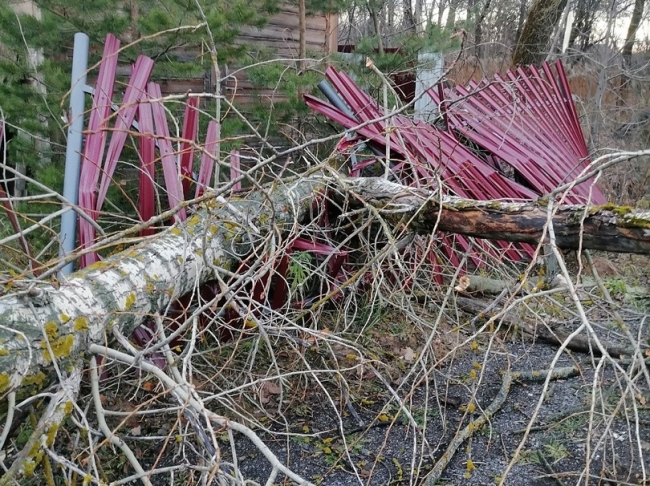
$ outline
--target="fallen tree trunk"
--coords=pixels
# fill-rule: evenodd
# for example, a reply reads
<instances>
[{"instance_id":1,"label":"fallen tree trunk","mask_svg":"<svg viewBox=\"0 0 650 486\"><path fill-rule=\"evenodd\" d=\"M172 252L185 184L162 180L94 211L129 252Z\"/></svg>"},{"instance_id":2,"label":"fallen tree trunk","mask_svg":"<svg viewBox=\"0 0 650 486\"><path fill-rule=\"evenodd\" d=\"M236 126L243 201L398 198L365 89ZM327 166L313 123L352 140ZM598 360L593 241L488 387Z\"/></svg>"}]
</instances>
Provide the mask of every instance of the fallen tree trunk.
<instances>
[{"instance_id":1,"label":"fallen tree trunk","mask_svg":"<svg viewBox=\"0 0 650 486\"><path fill-rule=\"evenodd\" d=\"M253 193L245 199L232 201L225 205L214 202L204 205L189 219L124 251L74 274L58 288L49 283L35 283L0 298L0 394L26 386L25 393L33 393L48 383L48 373L56 359L59 369L74 369L79 358L91 343L102 344L116 332L128 335L149 316L157 312L163 312L172 301L195 288L197 284L214 278L218 269L231 270L273 231L286 232L306 217L316 194L330 188L334 198L345 201L348 207L373 206L388 220L398 226L410 221L409 231L423 233L439 230L485 238L534 243L540 239L546 224L546 210L531 203L478 202L446 197L440 200L427 191L416 190L376 178L332 180L322 177L299 179L292 183L268 188L268 193ZM577 248L582 238L582 248L650 254L650 216L646 213L634 213L609 207L587 209L579 206L560 207L553 218L558 247Z\"/></svg>"},{"instance_id":2,"label":"fallen tree trunk","mask_svg":"<svg viewBox=\"0 0 650 486\"><path fill-rule=\"evenodd\" d=\"M214 279L217 269L232 270L244 255L250 254L255 246L261 243L269 232L277 228L282 231L304 217L311 204L314 193L325 188L324 180L311 178L275 191L271 200L261 193L253 194L248 198L224 204L210 201L184 222L176 225L161 233L145 239L137 245L73 274L57 288L49 283L35 282L27 288L0 297L0 395L25 385L25 394L35 393L46 385L55 359L60 370L76 368L76 361L92 343L103 344L117 332L127 336L148 317L167 308L171 302L196 288L196 284Z\"/></svg>"},{"instance_id":3,"label":"fallen tree trunk","mask_svg":"<svg viewBox=\"0 0 650 486\"><path fill-rule=\"evenodd\" d=\"M646 254L650 253L650 212L633 212L631 208L607 205L599 207L586 208L582 206L559 206L552 217L557 246L564 249L589 249L613 252ZM469 203L462 200L448 201L441 210L439 230L487 239L536 244L542 237L547 221L546 208L530 203L504 203L484 202Z\"/></svg>"},{"instance_id":4,"label":"fallen tree trunk","mask_svg":"<svg viewBox=\"0 0 650 486\"><path fill-rule=\"evenodd\" d=\"M363 199L376 202L380 207L393 198L394 203L403 206L405 211L418 215L410 228L417 233L428 233L435 230L486 239L536 244L543 238L548 221L546 204L531 202L516 203L493 201L476 201L453 197L431 200L431 193L388 183L382 179L367 178L348 181L352 190ZM645 254L650 254L650 211L633 211L631 207L608 205L589 207L578 205L559 206L555 208L552 219L557 246L564 249L589 249L613 252Z\"/></svg>"},{"instance_id":5,"label":"fallen tree trunk","mask_svg":"<svg viewBox=\"0 0 650 486\"><path fill-rule=\"evenodd\" d=\"M0 393L11 414L16 403L39 392L56 377L59 392L45 394L51 401L28 442L0 481L3 485L33 469L43 455L42 446L53 443L59 423L70 411L79 389L81 370L87 366L88 355L105 348L106 343L128 335L145 320L158 313L164 314L171 302L224 272L235 272L242 260L253 255L258 261L277 253L277 236L295 234L299 223L310 218L316 194L326 192L358 217L360 208L368 209L368 218L379 216L405 232L424 234L442 230L474 236L535 243L540 238L547 223L545 210L530 203L521 204L467 201L455 198L437 198L435 194L402 186L380 179L337 179L316 176L274 185L243 198L224 203L213 199L199 207L189 219L72 275L58 285L40 281L22 282L4 281L5 295L0 295ZM583 248L650 253L650 219L648 215L607 207L600 208L566 207L558 210L552 219L559 247L576 248L582 236ZM7 438L3 431L0 442Z\"/></svg>"}]
</instances>

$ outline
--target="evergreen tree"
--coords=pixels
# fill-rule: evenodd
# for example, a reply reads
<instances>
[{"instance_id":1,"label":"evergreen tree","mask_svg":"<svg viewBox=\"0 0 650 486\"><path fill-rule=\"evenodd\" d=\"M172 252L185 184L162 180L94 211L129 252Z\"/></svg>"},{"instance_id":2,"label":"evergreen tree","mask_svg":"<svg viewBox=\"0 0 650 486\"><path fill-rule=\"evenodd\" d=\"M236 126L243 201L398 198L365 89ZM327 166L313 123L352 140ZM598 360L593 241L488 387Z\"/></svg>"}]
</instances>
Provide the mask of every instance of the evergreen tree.
<instances>
[{"instance_id":1,"label":"evergreen tree","mask_svg":"<svg viewBox=\"0 0 650 486\"><path fill-rule=\"evenodd\" d=\"M117 3L111 0L35 0L34 4L40 11L40 17L16 13L10 4L0 4L0 105L9 126L8 160L11 165L26 163L39 173L44 184L58 186L57 182L42 172L59 173L60 168L38 166L39 157L33 137L52 140L50 157L55 167L60 163L65 150L65 127L61 118L67 107L66 95L70 85L71 54L74 32L84 32L91 38L90 67L99 61L106 33L115 34L125 46L134 41L139 41L119 54L121 63L133 62L140 52L156 60L153 77L178 75L199 77L211 69L213 60L206 53L208 38L205 26L194 30L180 27L201 24L204 15L217 48L218 62L224 63L241 56L245 48L235 43L240 28L245 25L262 26L270 14L277 10L278 0L127 0ZM37 51L43 61L37 65L29 60ZM17 127L32 137L15 137Z\"/></svg>"}]
</instances>

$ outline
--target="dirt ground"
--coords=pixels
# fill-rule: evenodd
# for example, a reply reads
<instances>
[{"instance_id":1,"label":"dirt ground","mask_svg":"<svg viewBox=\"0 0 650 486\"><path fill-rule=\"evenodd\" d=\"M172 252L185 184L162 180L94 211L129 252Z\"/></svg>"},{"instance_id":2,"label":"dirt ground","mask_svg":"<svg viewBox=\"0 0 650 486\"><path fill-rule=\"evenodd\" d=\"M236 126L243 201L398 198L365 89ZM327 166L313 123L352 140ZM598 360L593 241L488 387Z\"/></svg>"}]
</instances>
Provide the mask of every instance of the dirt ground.
<instances>
[{"instance_id":1,"label":"dirt ground","mask_svg":"<svg viewBox=\"0 0 650 486\"><path fill-rule=\"evenodd\" d=\"M530 299L507 313L508 319L485 327L486 315L470 324L476 314L459 312L441 321L427 351L424 347L431 332L389 307L371 306L355 317L360 326L336 334L363 351L363 356L351 346L325 340L299 350L277 347L275 357L286 377L280 388L274 380L264 380L273 368L271 357L249 339L217 356L206 354L194 360L196 392L206 396L222 389L223 399L208 402L214 411L251 426L282 463L307 480L320 485L427 485L427 476L442 457L450 458L435 485L650 485L650 381L648 364L650 356L650 317L649 280L642 260L619 260L610 267L598 262L615 306L606 304L588 279L578 293L597 338L607 349L630 349L630 337L641 344L639 351L647 365L641 367L628 354L605 360L597 350L558 352L558 345L534 339L525 327L539 326L570 335L582 322L567 294L553 294L551 299ZM201 485L196 467L204 464L206 438L197 434L202 420L178 413L152 414L140 417L108 416L109 423L135 452L145 469L176 467L173 471L152 476L153 485ZM105 382L104 406L111 410L160 409L180 405L132 370L113 370ZM244 478L266 485L272 467L257 446L241 435L233 434L235 457L227 432L216 430L221 460L237 463ZM128 464L118 452L106 446L97 452L102 470L112 480L133 474ZM422 323L435 320L439 303L423 300L415 308ZM502 406L495 406L507 371L514 376ZM448 448L460 431L469 428L472 434L451 453ZM572 369L569 375L545 381L543 370ZM257 379L261 385L232 393L239 383ZM325 335L337 324L324 318L316 324ZM219 363L219 375L209 376L201 370L203 361L207 371ZM294 484L280 473L271 484ZM487 306L495 297L469 296ZM486 411L494 412L482 426L479 421ZM449 309L460 309L451 297ZM531 372L530 379L514 374Z\"/></svg>"},{"instance_id":2,"label":"dirt ground","mask_svg":"<svg viewBox=\"0 0 650 486\"><path fill-rule=\"evenodd\" d=\"M558 348L547 344L522 342L514 337L491 345L480 344L477 351L460 356L447 366L432 372L429 380L412 387L404 387L411 395L408 400L411 413L424 432L428 445L423 447L420 432L415 432L388 394L379 393L369 398L357 398L352 405L365 425L361 426L344 405L335 411L324 405L320 392L312 394L286 418L287 427L297 435L287 438L284 433L285 424L278 424L281 435L264 435L273 451L302 476L320 484L335 485L365 484L369 485L418 484L441 456L460 427L465 426L492 402L502 385L501 370L533 371L549 368ZM650 409L640 410L637 430L626 403L615 412L622 384L610 366L604 365L594 389L594 362L590 357L570 352L561 356L555 367L577 367L578 376L552 381L544 394L542 382L515 381L502 408L495 414L492 420L461 445L437 484L456 485L460 484L475 485L498 484L531 423L531 430L520 455L505 480L506 485L538 485L579 484L587 462L590 466L590 481L582 484L642 484L643 466L650 473L650 451L646 450L644 466L639 463L638 447L650 448ZM262 465L258 453L248 444L242 443L241 469L246 475L263 483L270 470ZM375 379L369 378L362 388L370 389ZM541 405L535 421L530 420L541 399ZM595 413L589 413L595 392ZM590 461L586 460L588 437L590 445ZM472 414L467 406L470 402L476 404ZM306 430L317 436L304 434Z\"/></svg>"}]
</instances>

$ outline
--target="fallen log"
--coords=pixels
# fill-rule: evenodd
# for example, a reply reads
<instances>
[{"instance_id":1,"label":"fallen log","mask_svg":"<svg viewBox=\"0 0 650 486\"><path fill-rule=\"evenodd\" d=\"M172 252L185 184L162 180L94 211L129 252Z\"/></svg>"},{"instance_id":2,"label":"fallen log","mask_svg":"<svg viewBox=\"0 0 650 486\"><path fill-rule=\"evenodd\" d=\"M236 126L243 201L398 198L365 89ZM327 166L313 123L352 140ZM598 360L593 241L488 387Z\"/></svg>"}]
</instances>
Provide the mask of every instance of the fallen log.
<instances>
[{"instance_id":1,"label":"fallen log","mask_svg":"<svg viewBox=\"0 0 650 486\"><path fill-rule=\"evenodd\" d=\"M589 249L613 252L649 254L650 250L650 212L635 212L630 208L610 205L587 208L580 206L559 206L555 212L552 219L555 231L557 247L567 249ZM546 208L532 203L503 203L481 202L469 204L459 201L451 201L442 207L439 230L480 238L537 244L541 238L547 222Z\"/></svg>"},{"instance_id":2,"label":"fallen log","mask_svg":"<svg viewBox=\"0 0 650 486\"><path fill-rule=\"evenodd\" d=\"M408 231L424 234L439 230L483 238L533 243L539 240L547 223L546 210L533 203L478 202L451 197L438 198L428 191L406 187L377 178L337 179L315 176L268 188L268 193L253 192L247 198L232 201L225 205L213 201L205 204L189 219L124 251L74 274L58 286L44 282L35 282L0 297L0 395L27 385L31 394L48 384L47 371L56 359L62 369L77 367L72 365L91 343L102 344L115 330L127 336L150 315L162 311L174 300L193 289L199 283L213 279L218 269L230 270L271 232L277 229L285 233L306 217L316 194L329 188L334 197L352 208L374 207L385 219ZM561 206L552 217L559 248L577 248L582 238L582 248L650 254L650 213L633 212L611 206L588 208L580 206Z\"/></svg>"},{"instance_id":3,"label":"fallen log","mask_svg":"<svg viewBox=\"0 0 650 486\"><path fill-rule=\"evenodd\" d=\"M393 198L394 203L410 207L410 215L417 215L411 226L412 230L421 233L429 233L432 229L485 239L536 244L543 238L548 219L546 202L522 202L476 201L453 197L433 198L430 192L408 188L379 179L368 178L349 181L352 190L368 201L384 202ZM558 248L567 249L589 249L625 253L650 254L650 211L635 211L630 207L607 204L600 206L564 205L554 208L552 219Z\"/></svg>"},{"instance_id":4,"label":"fallen log","mask_svg":"<svg viewBox=\"0 0 650 486\"><path fill-rule=\"evenodd\" d=\"M356 219L365 209L367 218L383 217L384 221L402 232L425 234L441 230L485 238L536 243L547 225L546 210L532 203L475 202L451 197L440 198L434 193L402 186L382 179L352 179L313 176L275 184L226 203L207 198L188 219L121 252L71 275L62 282L29 281L25 282L8 279L3 282L4 295L0 295L0 388L1 406L11 409L16 402L40 392L57 376L59 392L45 394L51 397L47 415L43 414L33 436L7 473L0 480L0 484L7 483L33 466L43 446L53 442L59 422L70 410L78 392L81 373L93 349L102 349L113 340L128 335L146 319L158 313L163 314L171 302L221 273L235 271L242 260L251 257L260 260L277 252L277 237L294 233L302 221L310 220L316 194L326 194L354 212ZM553 217L558 247L576 248L582 237L582 248L650 253L650 218L648 213L637 213L613 207L588 208L574 206L558 208Z\"/></svg>"},{"instance_id":5,"label":"fallen log","mask_svg":"<svg viewBox=\"0 0 650 486\"><path fill-rule=\"evenodd\" d=\"M314 193L325 188L324 179L312 179L285 186L274 192L272 200L257 192L246 199L223 204L211 200L184 222L176 225L161 233L145 239L137 245L75 273L57 286L51 283L37 281L22 289L11 282L5 284L5 288L13 285L14 291L0 297L0 395L26 385L25 393L34 393L48 384L48 371L53 369L53 361L57 361L59 369L77 368L76 360L92 343L103 344L115 331L127 336L149 316L162 311L174 300L194 289L197 284L214 279L217 269L230 270L275 228L284 230L303 218L310 207Z\"/></svg>"},{"instance_id":6,"label":"fallen log","mask_svg":"<svg viewBox=\"0 0 650 486\"><path fill-rule=\"evenodd\" d=\"M511 317L506 315L499 319L512 328L520 329L533 339L548 343L559 347L569 339L570 333L529 322L518 317ZM566 346L567 349L578 352L598 356L603 356L596 342L585 335L579 335L573 337ZM457 296L456 301L459 308L467 312L478 315L485 315L485 309L486 305L479 301L469 298ZM605 342L604 345L607 352L612 358L619 359L635 355L635 350L631 348L626 348L618 345Z\"/></svg>"}]
</instances>

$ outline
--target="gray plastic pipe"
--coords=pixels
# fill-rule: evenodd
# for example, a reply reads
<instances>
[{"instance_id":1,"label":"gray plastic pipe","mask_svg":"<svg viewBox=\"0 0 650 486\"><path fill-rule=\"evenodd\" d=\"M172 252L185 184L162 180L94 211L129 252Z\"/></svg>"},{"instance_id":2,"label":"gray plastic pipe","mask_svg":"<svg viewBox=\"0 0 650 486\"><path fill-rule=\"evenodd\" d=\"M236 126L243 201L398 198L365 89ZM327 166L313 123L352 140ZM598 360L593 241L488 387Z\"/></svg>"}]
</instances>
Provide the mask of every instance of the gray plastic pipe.
<instances>
[{"instance_id":1,"label":"gray plastic pipe","mask_svg":"<svg viewBox=\"0 0 650 486\"><path fill-rule=\"evenodd\" d=\"M328 100L337 108L349 116L357 120L353 112L345 102L334 89L327 80L323 80L317 85L319 89ZM375 147L369 146L367 147L376 155L380 157L384 156L385 154ZM356 155L353 154L353 165L356 165ZM354 134L348 133L349 138Z\"/></svg>"},{"instance_id":2,"label":"gray plastic pipe","mask_svg":"<svg viewBox=\"0 0 650 486\"><path fill-rule=\"evenodd\" d=\"M70 204L78 206L79 185L83 137L82 133L84 124L86 74L88 61L89 39L87 35L82 33L76 33L74 37L74 45L71 84L69 122L67 141L63 195ZM63 257L69 255L76 247L77 214L73 209L69 209L61 217L60 251L58 256ZM70 262L60 270L59 276L69 275L73 270L73 262Z\"/></svg>"},{"instance_id":3,"label":"gray plastic pipe","mask_svg":"<svg viewBox=\"0 0 650 486\"><path fill-rule=\"evenodd\" d=\"M342 111L349 116L355 118L354 114L352 111L330 84L327 80L322 80L318 85L319 89L328 100L337 108Z\"/></svg>"}]
</instances>

